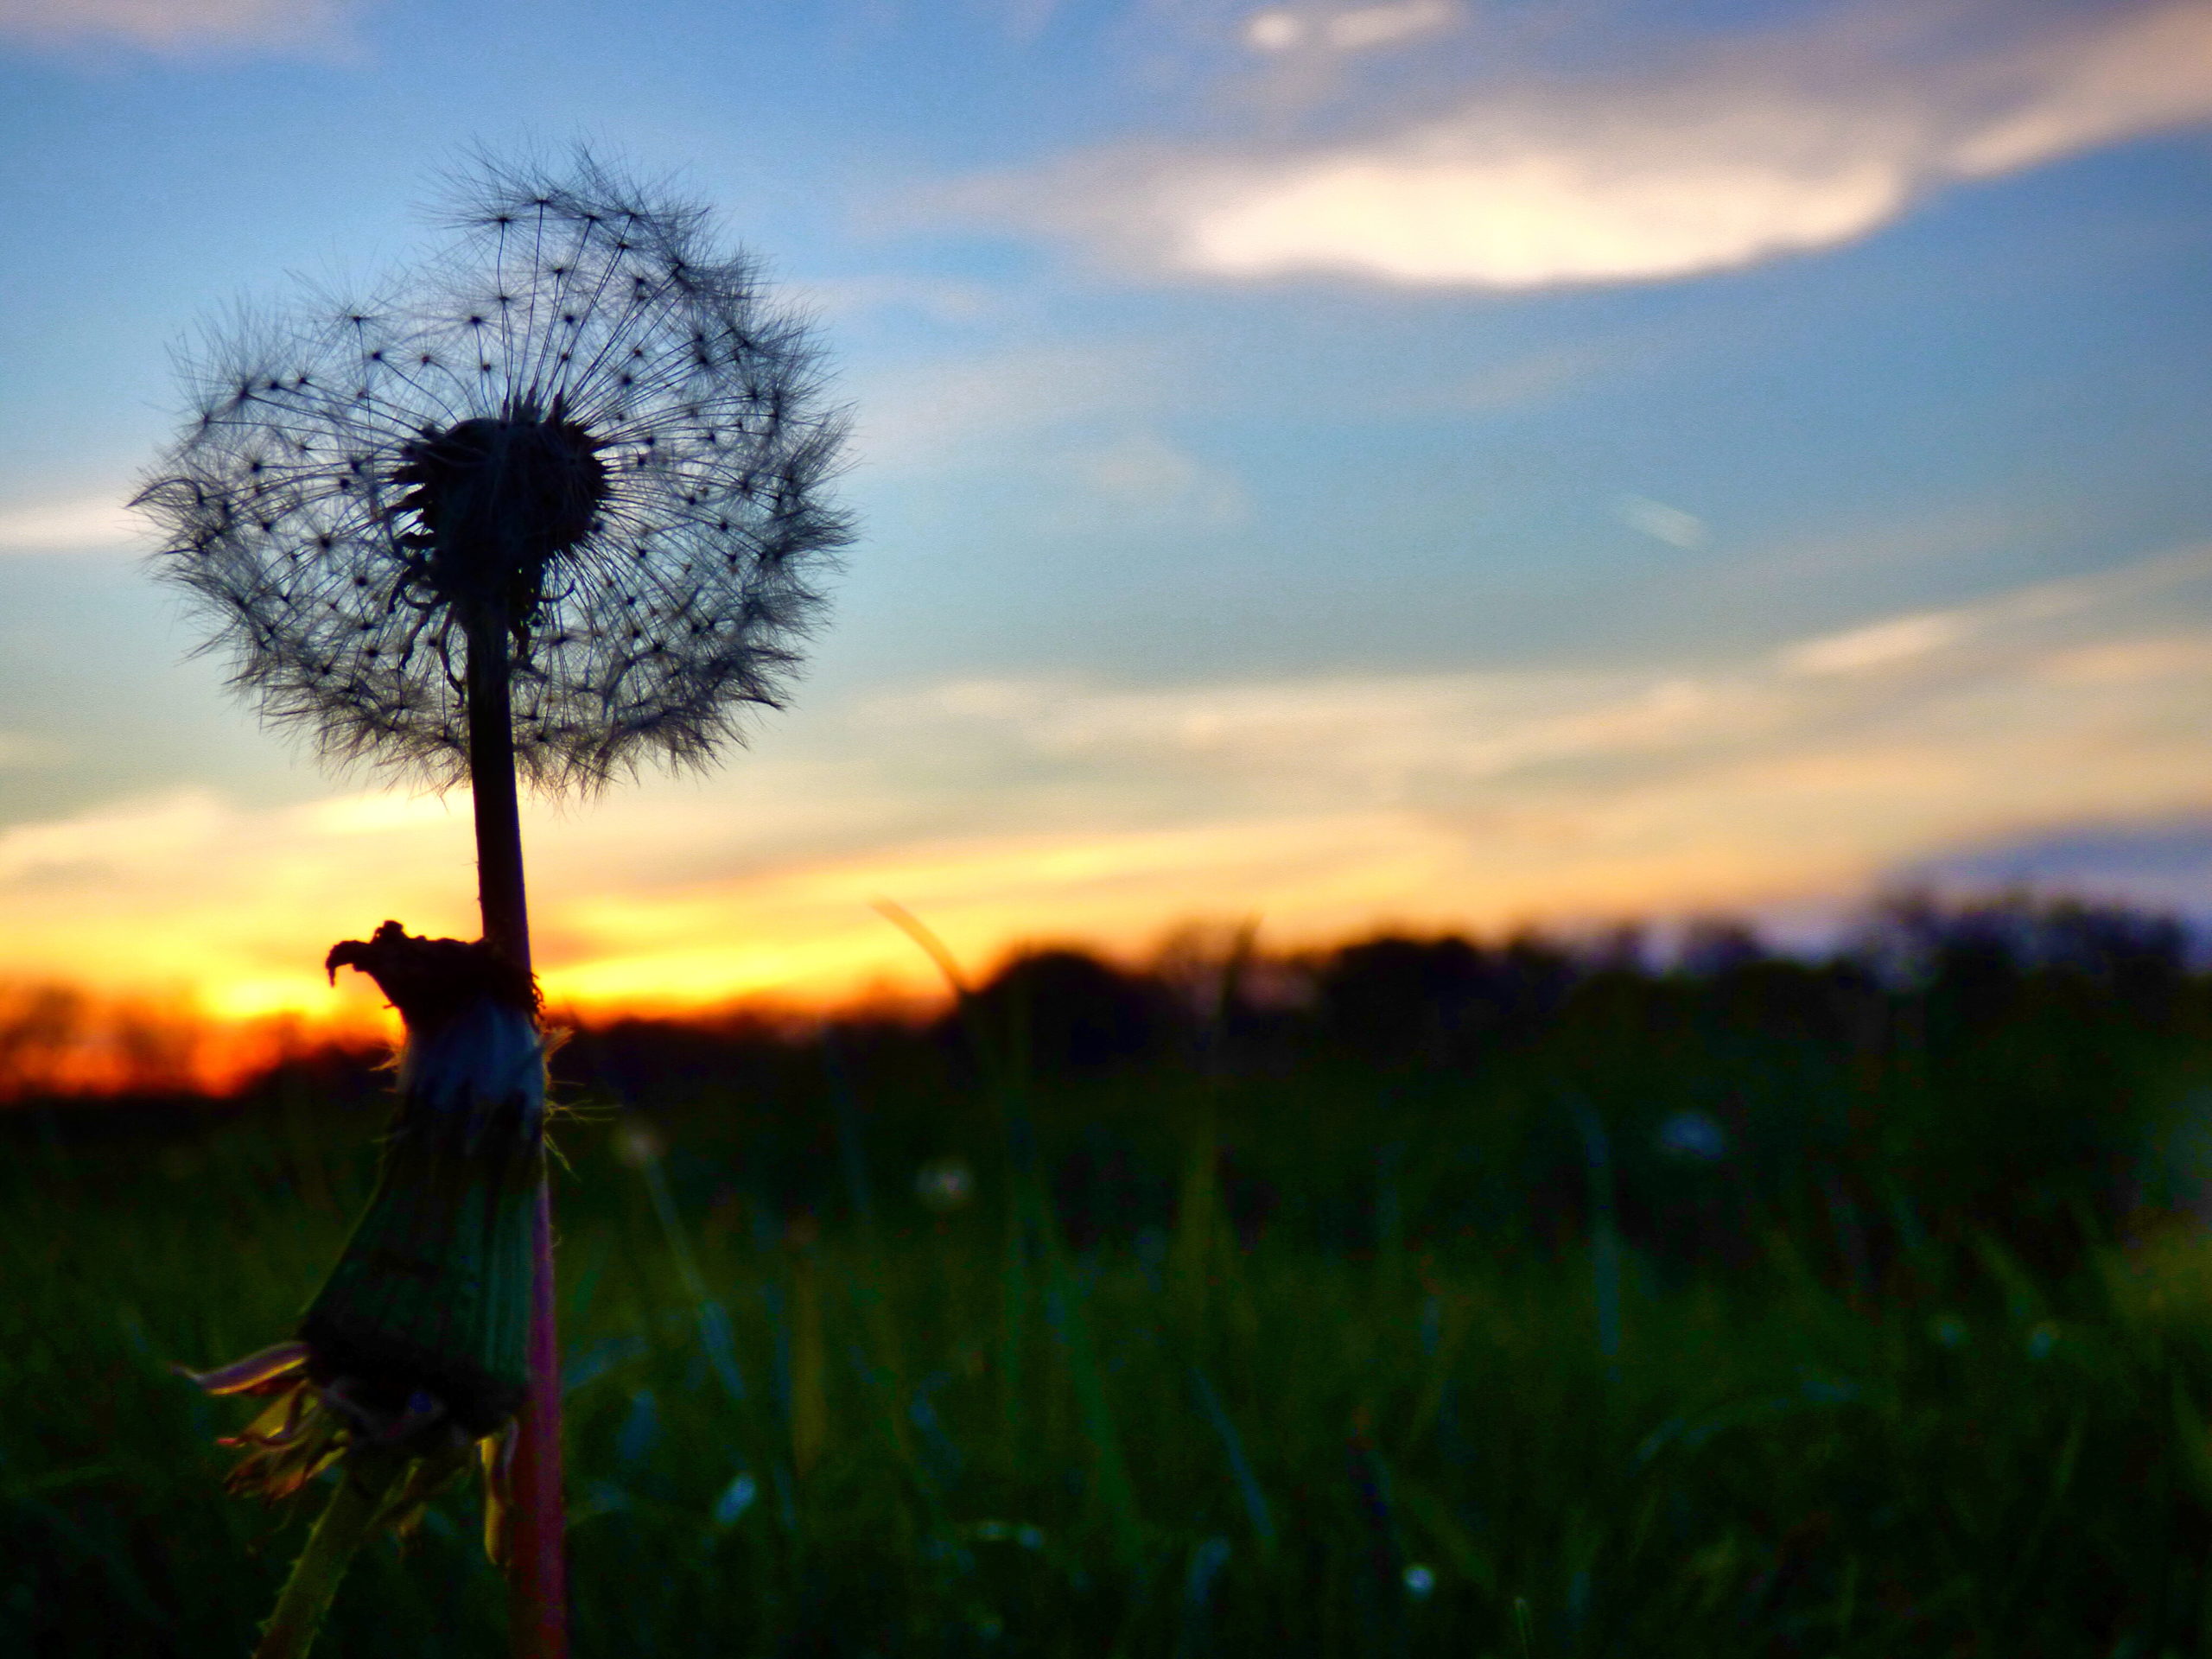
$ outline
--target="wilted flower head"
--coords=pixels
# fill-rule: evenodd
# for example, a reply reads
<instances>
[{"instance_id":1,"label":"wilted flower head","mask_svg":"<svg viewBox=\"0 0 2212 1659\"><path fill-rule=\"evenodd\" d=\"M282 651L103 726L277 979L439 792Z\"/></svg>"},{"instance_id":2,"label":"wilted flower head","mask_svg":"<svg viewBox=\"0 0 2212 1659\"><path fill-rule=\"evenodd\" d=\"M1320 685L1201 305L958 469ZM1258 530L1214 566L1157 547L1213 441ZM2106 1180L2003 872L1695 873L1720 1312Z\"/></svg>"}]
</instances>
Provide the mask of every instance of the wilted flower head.
<instances>
[{"instance_id":1,"label":"wilted flower head","mask_svg":"<svg viewBox=\"0 0 2212 1659\"><path fill-rule=\"evenodd\" d=\"M449 206L448 249L401 283L369 300L318 300L282 315L244 321L189 365L197 404L190 427L137 499L165 535L164 571L218 612L239 673L273 720L305 723L336 759L372 758L448 781L467 774L466 664L471 633L512 642L514 742L519 766L539 784L597 782L643 760L701 764L750 704L772 704L820 601L815 583L829 553L849 539L848 520L823 497L842 427L823 400L815 353L801 322L766 304L753 265L713 245L704 209L626 182L586 156L566 172L486 165Z\"/></svg>"},{"instance_id":2,"label":"wilted flower head","mask_svg":"<svg viewBox=\"0 0 2212 1659\"><path fill-rule=\"evenodd\" d=\"M537 992L531 976L484 943L413 937L389 921L372 938L334 946L326 965L369 973L401 1013L408 1033L398 1070L399 1096L376 1192L341 1255L303 1315L295 1340L194 1377L209 1392L268 1397L258 1418L225 1443L245 1452L228 1482L232 1490L286 1498L338 1460L365 1458L388 1478L405 1477L391 1498L396 1523L478 1457L487 1475L487 1545L500 1554L502 1459L527 1388L533 1200L542 1175L545 1044L537 1027Z\"/></svg>"},{"instance_id":3,"label":"wilted flower head","mask_svg":"<svg viewBox=\"0 0 2212 1659\"><path fill-rule=\"evenodd\" d=\"M315 1354L305 1341L280 1344L207 1372L183 1372L210 1395L258 1396L268 1402L245 1427L217 1443L244 1453L225 1482L228 1491L275 1503L294 1497L326 1470L350 1458L379 1460L399 1484L384 1495L382 1522L402 1532L411 1530L427 1502L475 1463L483 1472L486 1495L486 1548L496 1561L502 1557L511 1432L504 1428L475 1439L432 1395L420 1389L397 1408L359 1396L346 1376L315 1376Z\"/></svg>"}]
</instances>

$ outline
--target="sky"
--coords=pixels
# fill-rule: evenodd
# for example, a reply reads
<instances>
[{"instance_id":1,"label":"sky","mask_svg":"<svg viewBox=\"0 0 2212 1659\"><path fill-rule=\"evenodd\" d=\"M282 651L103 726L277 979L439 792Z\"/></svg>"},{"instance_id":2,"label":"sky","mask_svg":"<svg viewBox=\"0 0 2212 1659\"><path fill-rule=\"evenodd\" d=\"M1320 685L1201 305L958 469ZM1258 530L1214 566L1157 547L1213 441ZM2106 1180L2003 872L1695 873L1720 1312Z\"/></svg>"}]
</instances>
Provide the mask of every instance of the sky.
<instances>
[{"instance_id":1,"label":"sky","mask_svg":"<svg viewBox=\"0 0 2212 1659\"><path fill-rule=\"evenodd\" d=\"M2212 914L2212 13L2207 0L1408 0L1269 5L1213 0L839 0L771 6L362 0L0 0L0 982L67 980L108 995L188 999L217 1018L342 1017L373 994L324 984L322 953L392 916L416 932L474 934L468 801L327 768L230 692L203 620L148 575L150 540L123 504L180 427L177 352L239 307L403 267L436 242L426 206L469 153L562 155L579 142L696 196L816 320L855 429L840 493L861 526L798 696L706 775L652 776L526 812L536 949L550 995L587 1008L823 1001L927 982L928 963L871 906L903 904L977 969L1019 944L1078 940L1125 954L1249 920L1285 950L1377 929L1578 928L1728 913L1790 926L1908 882L2061 886Z\"/></svg>"}]
</instances>

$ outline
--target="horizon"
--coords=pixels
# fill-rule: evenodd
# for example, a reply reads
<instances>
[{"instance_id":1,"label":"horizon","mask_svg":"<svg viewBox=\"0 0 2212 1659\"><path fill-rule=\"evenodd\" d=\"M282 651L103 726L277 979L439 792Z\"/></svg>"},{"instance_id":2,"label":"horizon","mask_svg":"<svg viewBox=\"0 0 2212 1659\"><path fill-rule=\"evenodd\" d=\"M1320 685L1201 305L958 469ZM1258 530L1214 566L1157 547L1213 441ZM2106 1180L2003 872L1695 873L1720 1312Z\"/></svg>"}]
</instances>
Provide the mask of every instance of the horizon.
<instances>
[{"instance_id":1,"label":"horizon","mask_svg":"<svg viewBox=\"0 0 2212 1659\"><path fill-rule=\"evenodd\" d=\"M2041 922L2077 913L2173 929L2183 972L2212 974L2212 921L2117 899L2013 886L1897 888L1814 925L1763 926L1757 918L1713 913L1665 923L1624 918L1580 928L1510 927L1487 931L1445 926L1372 927L1327 941L1273 945L1261 928L1190 923L1167 930L1141 950L1116 950L1076 938L1044 936L1010 943L989 957L955 961L967 991L986 990L1025 961L1070 953L1185 1002L1238 961L1240 998L1253 1008L1308 1009L1331 962L1377 943L1465 944L1493 957L1529 946L1587 972L1621 968L1644 976L1707 978L1747 962L1787 963L1816 969L1882 960L1884 934L1924 905L1941 920L2009 915ZM367 976L346 971L335 979L324 1010L226 1014L197 1003L188 991L111 995L61 982L0 978L0 1110L29 1101L92 1100L181 1095L227 1099L286 1065L330 1052L398 1052L404 1027ZM783 1042L810 1042L837 1026L880 1024L919 1030L950 1018L959 996L922 946L890 920L919 964L909 977L875 976L834 994L796 998L779 988L716 999L583 1000L548 990L543 1007L549 1030L601 1033L632 1021L708 1032L742 1029Z\"/></svg>"}]
</instances>

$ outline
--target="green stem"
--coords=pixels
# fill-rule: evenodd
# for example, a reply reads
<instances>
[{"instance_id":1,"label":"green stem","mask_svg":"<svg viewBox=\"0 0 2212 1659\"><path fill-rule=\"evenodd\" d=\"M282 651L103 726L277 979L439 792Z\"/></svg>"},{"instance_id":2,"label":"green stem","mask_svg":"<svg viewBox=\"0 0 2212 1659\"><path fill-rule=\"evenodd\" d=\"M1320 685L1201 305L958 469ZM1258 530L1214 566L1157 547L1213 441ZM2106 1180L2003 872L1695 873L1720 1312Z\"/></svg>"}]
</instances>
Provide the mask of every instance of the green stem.
<instances>
[{"instance_id":1,"label":"green stem","mask_svg":"<svg viewBox=\"0 0 2212 1659\"><path fill-rule=\"evenodd\" d=\"M309 1649L353 1554L372 1533L391 1487L402 1471L404 1460L390 1453L356 1451L341 1464L341 1478L318 1520L286 1583L254 1655L254 1659L301 1659Z\"/></svg>"}]
</instances>

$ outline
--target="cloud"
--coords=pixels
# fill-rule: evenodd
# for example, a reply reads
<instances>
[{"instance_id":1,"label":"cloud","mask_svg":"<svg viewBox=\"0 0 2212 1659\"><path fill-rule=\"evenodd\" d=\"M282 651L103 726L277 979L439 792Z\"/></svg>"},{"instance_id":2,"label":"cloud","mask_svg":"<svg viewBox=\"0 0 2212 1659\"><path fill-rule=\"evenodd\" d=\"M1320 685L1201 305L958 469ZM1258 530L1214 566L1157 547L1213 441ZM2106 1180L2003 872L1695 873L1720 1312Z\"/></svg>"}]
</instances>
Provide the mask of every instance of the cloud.
<instances>
[{"instance_id":1,"label":"cloud","mask_svg":"<svg viewBox=\"0 0 2212 1659\"><path fill-rule=\"evenodd\" d=\"M1713 660L1642 668L1333 675L1152 687L1041 678L956 681L889 689L813 714L807 740L766 743L713 781L656 780L560 814L531 810L527 828L540 966L556 1001L673 1007L753 995L824 1001L880 983L925 994L930 968L869 906L880 897L906 904L979 965L1021 939L1077 938L1135 951L1189 918L1261 915L1274 944L1314 944L1383 924L1495 927L1744 909L1849 897L1949 849L2026 846L2051 825L2196 822L2212 814L2202 731L2212 626L2212 548ZM111 994L185 984L213 1012L235 1017L344 1007L317 972L327 945L395 915L417 931L473 929L467 800L370 791L258 809L201 790L0 830L0 977L70 977Z\"/></svg>"},{"instance_id":2,"label":"cloud","mask_svg":"<svg viewBox=\"0 0 2212 1659\"><path fill-rule=\"evenodd\" d=\"M1155 144L1103 149L1031 171L972 183L958 199L975 212L1065 234L1152 268L1234 280L1326 272L1411 285L1516 289L1687 276L1840 245L1880 228L1943 186L2021 169L2099 145L2212 119L2212 3L2167 0L2023 26L1961 51L1938 39L1939 11L1917 28L1878 16L1724 42L1656 69L1489 85L1414 118L1375 112L1357 136L1276 147Z\"/></svg>"},{"instance_id":3,"label":"cloud","mask_svg":"<svg viewBox=\"0 0 2212 1659\"><path fill-rule=\"evenodd\" d=\"M349 7L341 0L0 0L0 35L45 45L118 41L160 52L175 53L225 48L267 48L331 45L340 36Z\"/></svg>"},{"instance_id":4,"label":"cloud","mask_svg":"<svg viewBox=\"0 0 2212 1659\"><path fill-rule=\"evenodd\" d=\"M1311 50L1351 52L1373 49L1448 29L1461 20L1461 9L1446 0L1389 0L1384 3L1344 8L1302 9L1276 8L1254 13L1244 21L1243 38L1253 49L1269 54Z\"/></svg>"},{"instance_id":5,"label":"cloud","mask_svg":"<svg viewBox=\"0 0 2212 1659\"><path fill-rule=\"evenodd\" d=\"M937 323L970 324L992 321L1006 309L1003 293L982 283L911 272L900 271L840 277L813 277L789 284L791 293L804 303L839 320L881 314L909 313Z\"/></svg>"},{"instance_id":6,"label":"cloud","mask_svg":"<svg viewBox=\"0 0 2212 1659\"><path fill-rule=\"evenodd\" d=\"M880 374L861 398L855 448L864 465L893 471L974 467L1044 486L1052 498L1036 508L1039 527L1058 532L1096 531L1103 506L1120 526L1223 528L1244 522L1252 505L1241 480L1144 423L1144 416L1163 401L1170 373L1156 348L1141 345L1084 343L1032 346L909 364ZM1019 447L1024 462L1009 468L1008 454Z\"/></svg>"},{"instance_id":7,"label":"cloud","mask_svg":"<svg viewBox=\"0 0 2212 1659\"><path fill-rule=\"evenodd\" d=\"M1957 613L1935 613L1899 617L1796 645L1779 654L1783 667L1803 675L1847 674L1893 666L1957 642L1969 625Z\"/></svg>"},{"instance_id":8,"label":"cloud","mask_svg":"<svg viewBox=\"0 0 2212 1659\"><path fill-rule=\"evenodd\" d=\"M978 449L979 442L1139 408L1148 400L1159 370L1151 351L1142 346L1088 345L1020 347L988 355L970 354L915 363L885 372L856 399L861 414L855 436L855 452L868 464L893 467L933 465Z\"/></svg>"},{"instance_id":9,"label":"cloud","mask_svg":"<svg viewBox=\"0 0 2212 1659\"><path fill-rule=\"evenodd\" d=\"M1307 823L1317 839L1355 810L1458 839L1458 851L1429 886L1403 890L1402 910L1484 918L1749 903L1777 894L1846 888L1921 850L2096 810L2131 815L2194 808L2212 797L2202 755L2202 690L2212 657L2212 628L2196 621L2212 596L2212 553L2199 550L2076 581L2042 584L1946 611L1888 618L1738 661L1649 673L1516 672L1338 677L1214 686L1117 690L1038 681L961 682L866 714L918 748L989 744L1010 752L1009 773L1063 778L1078 769L1152 792L1160 810L1235 822ZM1339 850L1346 873L1363 867L1364 849ZM1293 925L1304 912L1296 903L1270 912Z\"/></svg>"},{"instance_id":10,"label":"cloud","mask_svg":"<svg viewBox=\"0 0 2212 1659\"><path fill-rule=\"evenodd\" d=\"M2192 620L2212 596L2212 552L2201 551L2076 582L2043 585L1950 611L1892 618L1741 660L1652 673L1516 672L1332 677L1214 685L1122 688L1043 680L962 681L855 707L848 718L861 743L931 759L988 752L1001 760L988 809L919 837L595 907L594 943L571 982L605 996L640 995L681 982L762 982L773 958L793 974L908 976L900 940L874 933L864 901L887 895L915 909L976 962L1021 938L1077 938L1138 950L1179 918L1259 914L1276 944L1319 942L1388 922L1488 927L1751 907L1863 893L1911 859L2083 815L2157 818L2212 808L2200 732L2212 627ZM1087 813L1062 810L1071 776L1098 791Z\"/></svg>"},{"instance_id":11,"label":"cloud","mask_svg":"<svg viewBox=\"0 0 2212 1659\"><path fill-rule=\"evenodd\" d=\"M1541 402L1630 358L1632 353L1591 344L1544 348L1507 359L1468 377L1438 401L1451 410L1475 412L1505 409Z\"/></svg>"},{"instance_id":12,"label":"cloud","mask_svg":"<svg viewBox=\"0 0 2212 1659\"><path fill-rule=\"evenodd\" d=\"M1964 124L1942 159L1960 176L1986 176L2012 171L2109 142L2159 130L2199 124L2212 118L2212 9L2191 0L2142 7L2097 26L2086 27L1993 66L1985 83L1994 108L1982 119Z\"/></svg>"},{"instance_id":13,"label":"cloud","mask_svg":"<svg viewBox=\"0 0 2212 1659\"><path fill-rule=\"evenodd\" d=\"M143 525L124 503L124 492L36 503L0 505L0 555L96 549L102 550L129 549L138 542Z\"/></svg>"},{"instance_id":14,"label":"cloud","mask_svg":"<svg viewBox=\"0 0 2212 1659\"><path fill-rule=\"evenodd\" d=\"M1891 884L1899 888L1974 893L2026 889L2118 901L2142 908L2182 912L2202 922L2212 916L2212 814L2153 817L2146 822L2080 822L1999 838L1906 863L1892 874Z\"/></svg>"},{"instance_id":15,"label":"cloud","mask_svg":"<svg viewBox=\"0 0 2212 1659\"><path fill-rule=\"evenodd\" d=\"M1116 512L1116 523L1126 529L1190 524L1215 529L1241 523L1249 515L1251 503L1236 478L1197 459L1155 433L1136 429L1075 455L1071 467L1085 496L1079 520L1071 508L1069 528L1096 523L1096 506L1101 503Z\"/></svg>"},{"instance_id":16,"label":"cloud","mask_svg":"<svg viewBox=\"0 0 2212 1659\"><path fill-rule=\"evenodd\" d=\"M1704 520L1683 509L1645 497L1631 495L1623 499L1618 511L1622 522L1658 540L1687 551L1704 547L1710 540L1710 529Z\"/></svg>"}]
</instances>

